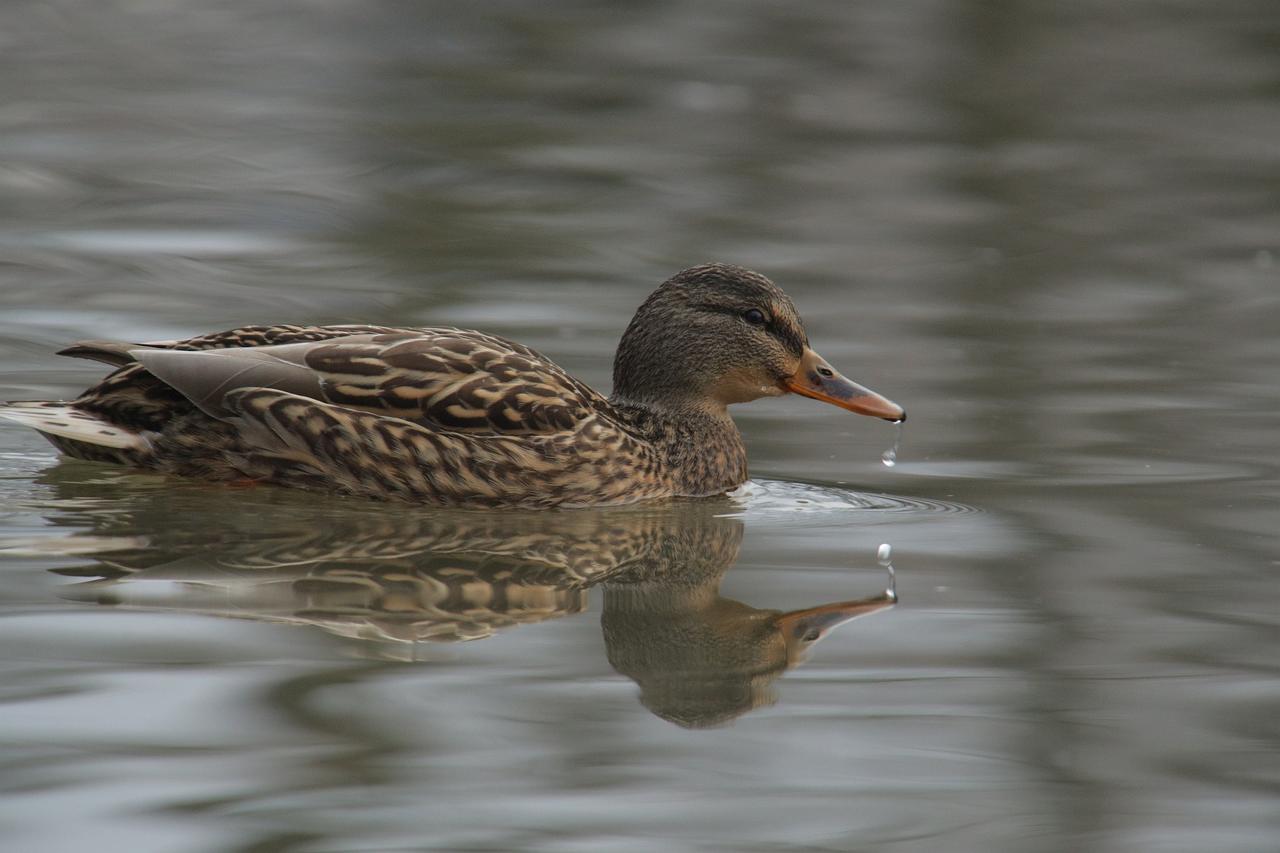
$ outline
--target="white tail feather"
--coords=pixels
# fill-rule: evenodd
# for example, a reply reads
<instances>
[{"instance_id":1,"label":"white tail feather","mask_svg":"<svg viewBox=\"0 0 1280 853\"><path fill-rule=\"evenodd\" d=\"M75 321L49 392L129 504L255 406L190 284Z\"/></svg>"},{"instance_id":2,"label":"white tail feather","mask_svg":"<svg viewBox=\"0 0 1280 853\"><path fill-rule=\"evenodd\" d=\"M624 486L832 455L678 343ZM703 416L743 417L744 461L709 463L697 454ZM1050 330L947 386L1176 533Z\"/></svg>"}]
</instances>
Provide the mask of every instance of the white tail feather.
<instances>
[{"instance_id":1,"label":"white tail feather","mask_svg":"<svg viewBox=\"0 0 1280 853\"><path fill-rule=\"evenodd\" d=\"M146 449L149 443L143 434L115 426L90 413L73 408L68 403L44 402L20 402L0 404L0 418L10 420L48 434L99 446L124 449Z\"/></svg>"}]
</instances>

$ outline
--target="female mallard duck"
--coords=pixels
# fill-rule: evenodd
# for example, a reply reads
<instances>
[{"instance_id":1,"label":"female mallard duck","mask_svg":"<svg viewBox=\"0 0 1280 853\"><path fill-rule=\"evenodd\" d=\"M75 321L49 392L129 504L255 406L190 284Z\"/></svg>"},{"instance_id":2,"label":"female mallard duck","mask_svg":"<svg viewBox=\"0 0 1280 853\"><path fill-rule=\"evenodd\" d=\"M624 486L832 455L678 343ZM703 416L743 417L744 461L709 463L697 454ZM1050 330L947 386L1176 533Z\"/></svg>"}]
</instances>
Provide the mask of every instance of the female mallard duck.
<instances>
[{"instance_id":1,"label":"female mallard duck","mask_svg":"<svg viewBox=\"0 0 1280 853\"><path fill-rule=\"evenodd\" d=\"M131 344L92 341L75 344L61 354L92 358L120 368L71 403L4 403L0 416L32 426L68 455L214 480L250 481L439 505L575 506L617 504L673 496L708 496L730 490L747 480L746 450L726 406L794 391L858 413L903 421L903 408L841 376L811 349L792 300L768 278L737 266L708 264L687 269L665 282L641 305L622 337L614 362L614 394L607 399L528 347L481 332L441 327L415 329L372 326L254 326L177 341Z\"/></svg>"}]
</instances>

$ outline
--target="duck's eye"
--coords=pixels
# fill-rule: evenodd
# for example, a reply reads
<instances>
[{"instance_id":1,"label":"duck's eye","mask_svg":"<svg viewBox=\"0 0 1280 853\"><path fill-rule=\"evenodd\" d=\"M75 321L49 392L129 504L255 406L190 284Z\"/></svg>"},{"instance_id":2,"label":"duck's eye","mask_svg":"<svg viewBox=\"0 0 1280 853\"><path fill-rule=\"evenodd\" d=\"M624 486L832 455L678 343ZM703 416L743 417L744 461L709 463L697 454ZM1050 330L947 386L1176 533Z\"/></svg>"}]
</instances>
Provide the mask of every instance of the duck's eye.
<instances>
[{"instance_id":1,"label":"duck's eye","mask_svg":"<svg viewBox=\"0 0 1280 853\"><path fill-rule=\"evenodd\" d=\"M761 326L767 324L767 318L763 311L755 308L746 310L743 315L743 319L752 325Z\"/></svg>"}]
</instances>

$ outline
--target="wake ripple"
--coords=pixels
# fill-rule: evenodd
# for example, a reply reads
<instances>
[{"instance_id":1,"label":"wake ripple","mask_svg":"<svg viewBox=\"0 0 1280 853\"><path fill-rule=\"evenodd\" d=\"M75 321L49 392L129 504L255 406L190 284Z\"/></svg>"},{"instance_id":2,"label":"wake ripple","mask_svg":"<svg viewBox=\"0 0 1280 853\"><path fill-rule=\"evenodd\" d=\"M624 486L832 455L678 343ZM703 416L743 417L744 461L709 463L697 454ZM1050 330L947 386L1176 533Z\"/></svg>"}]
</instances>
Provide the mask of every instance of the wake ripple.
<instances>
[{"instance_id":1,"label":"wake ripple","mask_svg":"<svg viewBox=\"0 0 1280 853\"><path fill-rule=\"evenodd\" d=\"M729 513L727 517L742 517L760 515L847 512L880 514L885 513L925 516L974 513L979 512L976 508L962 503L934 499L865 492L797 482L753 479L727 495L741 507L741 512Z\"/></svg>"}]
</instances>

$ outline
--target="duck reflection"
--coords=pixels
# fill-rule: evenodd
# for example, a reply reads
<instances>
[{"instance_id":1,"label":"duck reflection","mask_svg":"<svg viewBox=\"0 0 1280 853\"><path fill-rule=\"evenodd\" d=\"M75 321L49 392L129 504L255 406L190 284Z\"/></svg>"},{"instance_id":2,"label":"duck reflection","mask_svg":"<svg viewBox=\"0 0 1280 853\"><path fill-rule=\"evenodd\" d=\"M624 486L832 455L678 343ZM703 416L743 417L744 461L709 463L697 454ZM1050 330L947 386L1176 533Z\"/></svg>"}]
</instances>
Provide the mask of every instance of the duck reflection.
<instances>
[{"instance_id":1,"label":"duck reflection","mask_svg":"<svg viewBox=\"0 0 1280 853\"><path fill-rule=\"evenodd\" d=\"M600 586L603 596L602 625L609 664L639 685L641 702L656 715L688 728L719 725L774 700L772 683L835 627L855 617L892 607L897 601L892 588L869 597L786 612L755 607L720 596L721 581L738 557L744 527L727 500L675 502L660 507L544 513L364 509L354 514L326 509L318 523L314 507L287 500L264 512L261 506L218 507L217 524L192 528L177 524L168 501L158 496L152 508L135 499L128 513L83 516L93 522L94 536L77 541L104 543L93 564L60 572L86 579L67 588L69 596L102 604L301 623L359 641L364 653L412 658L417 643L477 640L517 626L580 613L588 608L589 589Z\"/></svg>"},{"instance_id":2,"label":"duck reflection","mask_svg":"<svg viewBox=\"0 0 1280 853\"><path fill-rule=\"evenodd\" d=\"M724 567L693 582L690 575L605 584L602 624L610 665L640 685L642 703L656 715L691 729L723 724L755 708L774 703L776 697L771 684L778 676L803 660L809 649L837 626L857 617L891 607L897 602L893 586L878 595L787 612L757 608L720 596L719 586Z\"/></svg>"}]
</instances>

